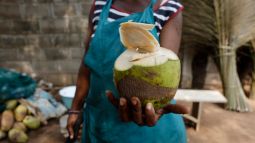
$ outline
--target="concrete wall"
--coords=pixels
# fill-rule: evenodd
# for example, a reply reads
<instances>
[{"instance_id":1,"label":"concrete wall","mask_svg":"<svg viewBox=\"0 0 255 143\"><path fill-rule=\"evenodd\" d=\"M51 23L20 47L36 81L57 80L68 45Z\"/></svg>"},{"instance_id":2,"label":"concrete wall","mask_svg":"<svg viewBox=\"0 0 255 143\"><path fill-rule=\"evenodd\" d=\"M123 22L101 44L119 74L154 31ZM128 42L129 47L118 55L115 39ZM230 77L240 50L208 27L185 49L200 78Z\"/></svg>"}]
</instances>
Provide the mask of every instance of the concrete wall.
<instances>
[{"instance_id":1,"label":"concrete wall","mask_svg":"<svg viewBox=\"0 0 255 143\"><path fill-rule=\"evenodd\" d=\"M44 79L52 82L58 85L63 85L75 83L76 76L84 49L84 36L86 32L87 22L87 17L92 1L93 0L0 0L0 67L12 68L29 73L34 73L38 76Z\"/></svg>"}]
</instances>

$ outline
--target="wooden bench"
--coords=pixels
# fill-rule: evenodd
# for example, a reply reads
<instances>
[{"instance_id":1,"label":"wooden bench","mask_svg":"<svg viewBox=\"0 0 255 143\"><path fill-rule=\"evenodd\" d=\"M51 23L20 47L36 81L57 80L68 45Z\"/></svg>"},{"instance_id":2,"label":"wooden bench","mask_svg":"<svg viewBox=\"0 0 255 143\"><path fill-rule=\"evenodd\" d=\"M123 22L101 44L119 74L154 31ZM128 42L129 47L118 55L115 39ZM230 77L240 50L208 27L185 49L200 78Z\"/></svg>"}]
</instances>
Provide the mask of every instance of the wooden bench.
<instances>
[{"instance_id":1,"label":"wooden bench","mask_svg":"<svg viewBox=\"0 0 255 143\"><path fill-rule=\"evenodd\" d=\"M191 115L183 115L183 117L189 120L195 124L195 130L198 131L200 126L201 115L202 111L202 104L203 102L212 103L226 103L227 101L227 100L219 91L213 90L204 90L186 89L178 89L174 99L178 101L182 101L193 102L192 106Z\"/></svg>"}]
</instances>

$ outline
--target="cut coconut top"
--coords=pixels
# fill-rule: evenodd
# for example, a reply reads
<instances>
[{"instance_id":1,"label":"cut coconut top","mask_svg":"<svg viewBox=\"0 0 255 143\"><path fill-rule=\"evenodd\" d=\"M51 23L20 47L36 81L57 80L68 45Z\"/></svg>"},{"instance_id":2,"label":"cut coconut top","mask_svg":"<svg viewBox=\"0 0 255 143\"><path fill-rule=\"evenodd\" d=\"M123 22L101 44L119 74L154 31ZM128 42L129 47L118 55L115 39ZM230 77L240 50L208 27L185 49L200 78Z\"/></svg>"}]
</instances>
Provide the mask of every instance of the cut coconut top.
<instances>
[{"instance_id":1,"label":"cut coconut top","mask_svg":"<svg viewBox=\"0 0 255 143\"><path fill-rule=\"evenodd\" d=\"M140 52L155 52L160 46L158 42L155 38L149 31L150 29L151 31L154 27L154 25L153 24L149 24L139 23L129 21L129 22L122 23L119 30L120 34L120 39L124 46L128 49L133 49Z\"/></svg>"},{"instance_id":2,"label":"cut coconut top","mask_svg":"<svg viewBox=\"0 0 255 143\"><path fill-rule=\"evenodd\" d=\"M160 65L170 60L179 60L178 56L173 52L172 51L165 48L158 48L160 49L155 52L151 53L140 53L133 49L129 49L122 53L117 59L114 66L116 70L123 71L130 69L133 66L137 66L150 67Z\"/></svg>"},{"instance_id":3,"label":"cut coconut top","mask_svg":"<svg viewBox=\"0 0 255 143\"><path fill-rule=\"evenodd\" d=\"M115 63L115 69L120 71L124 71L129 69L133 66L137 66L150 67L159 65L163 64L169 60L179 60L177 55L175 53L170 50L163 48L161 48L158 42L155 38L149 31L149 30L153 29L154 25L150 24L138 23L132 22L128 22L122 23L119 30L120 34L120 38L123 45L128 49L118 57Z\"/></svg>"}]
</instances>

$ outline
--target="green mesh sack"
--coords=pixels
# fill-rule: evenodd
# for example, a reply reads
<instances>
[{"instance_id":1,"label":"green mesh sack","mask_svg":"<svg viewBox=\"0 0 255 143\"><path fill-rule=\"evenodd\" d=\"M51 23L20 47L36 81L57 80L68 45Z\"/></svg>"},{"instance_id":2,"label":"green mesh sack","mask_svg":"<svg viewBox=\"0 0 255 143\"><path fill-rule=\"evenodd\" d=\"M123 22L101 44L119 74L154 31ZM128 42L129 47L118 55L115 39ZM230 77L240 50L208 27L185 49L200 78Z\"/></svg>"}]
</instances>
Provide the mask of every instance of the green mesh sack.
<instances>
[{"instance_id":1,"label":"green mesh sack","mask_svg":"<svg viewBox=\"0 0 255 143\"><path fill-rule=\"evenodd\" d=\"M32 78L25 74L20 73L15 71L11 71L3 68L0 68L0 104L8 100L13 99L25 98L30 96L33 95L37 85L36 84L35 80L32 79Z\"/></svg>"}]
</instances>

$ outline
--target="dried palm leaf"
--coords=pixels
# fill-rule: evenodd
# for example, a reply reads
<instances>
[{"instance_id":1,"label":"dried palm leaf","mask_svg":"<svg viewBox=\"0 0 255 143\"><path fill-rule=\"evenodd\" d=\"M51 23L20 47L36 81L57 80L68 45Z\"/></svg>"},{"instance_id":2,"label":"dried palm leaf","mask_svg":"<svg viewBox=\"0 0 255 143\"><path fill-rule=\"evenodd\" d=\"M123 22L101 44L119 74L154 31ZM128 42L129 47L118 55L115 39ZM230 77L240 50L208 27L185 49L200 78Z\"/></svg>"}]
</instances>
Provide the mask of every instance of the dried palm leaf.
<instances>
[{"instance_id":1,"label":"dried palm leaf","mask_svg":"<svg viewBox=\"0 0 255 143\"><path fill-rule=\"evenodd\" d=\"M252 92L250 98L251 99L255 100L255 70L253 69L252 76ZM253 64L253 68L255 67L255 52L252 53ZM255 51L255 37L251 42L252 46L254 50L252 51Z\"/></svg>"},{"instance_id":2,"label":"dried palm leaf","mask_svg":"<svg viewBox=\"0 0 255 143\"><path fill-rule=\"evenodd\" d=\"M225 95L228 99L227 107L228 109L242 112L251 110L247 102L237 73L236 66L236 49L251 40L255 32L255 13L254 9L255 5L255 0L201 0L181 0L185 7L184 16L183 41L182 46L185 48L209 48L218 49L219 56L220 70L222 77L224 88Z\"/></svg>"},{"instance_id":3,"label":"dried palm leaf","mask_svg":"<svg viewBox=\"0 0 255 143\"><path fill-rule=\"evenodd\" d=\"M227 109L243 112L252 110L248 104L239 79L238 77L236 63L236 49L251 40L252 40L252 35L255 31L255 13L254 9L255 5L255 0L214 0L215 8L217 19L217 27L219 34L219 41L220 63L220 67L223 80L225 95L228 99Z\"/></svg>"},{"instance_id":4,"label":"dried palm leaf","mask_svg":"<svg viewBox=\"0 0 255 143\"><path fill-rule=\"evenodd\" d=\"M183 14L184 15L183 30L183 38L182 47L185 48L217 48L218 44L217 39L216 23L215 21L216 17L215 13L213 0L181 0L185 7L185 10Z\"/></svg>"}]
</instances>

